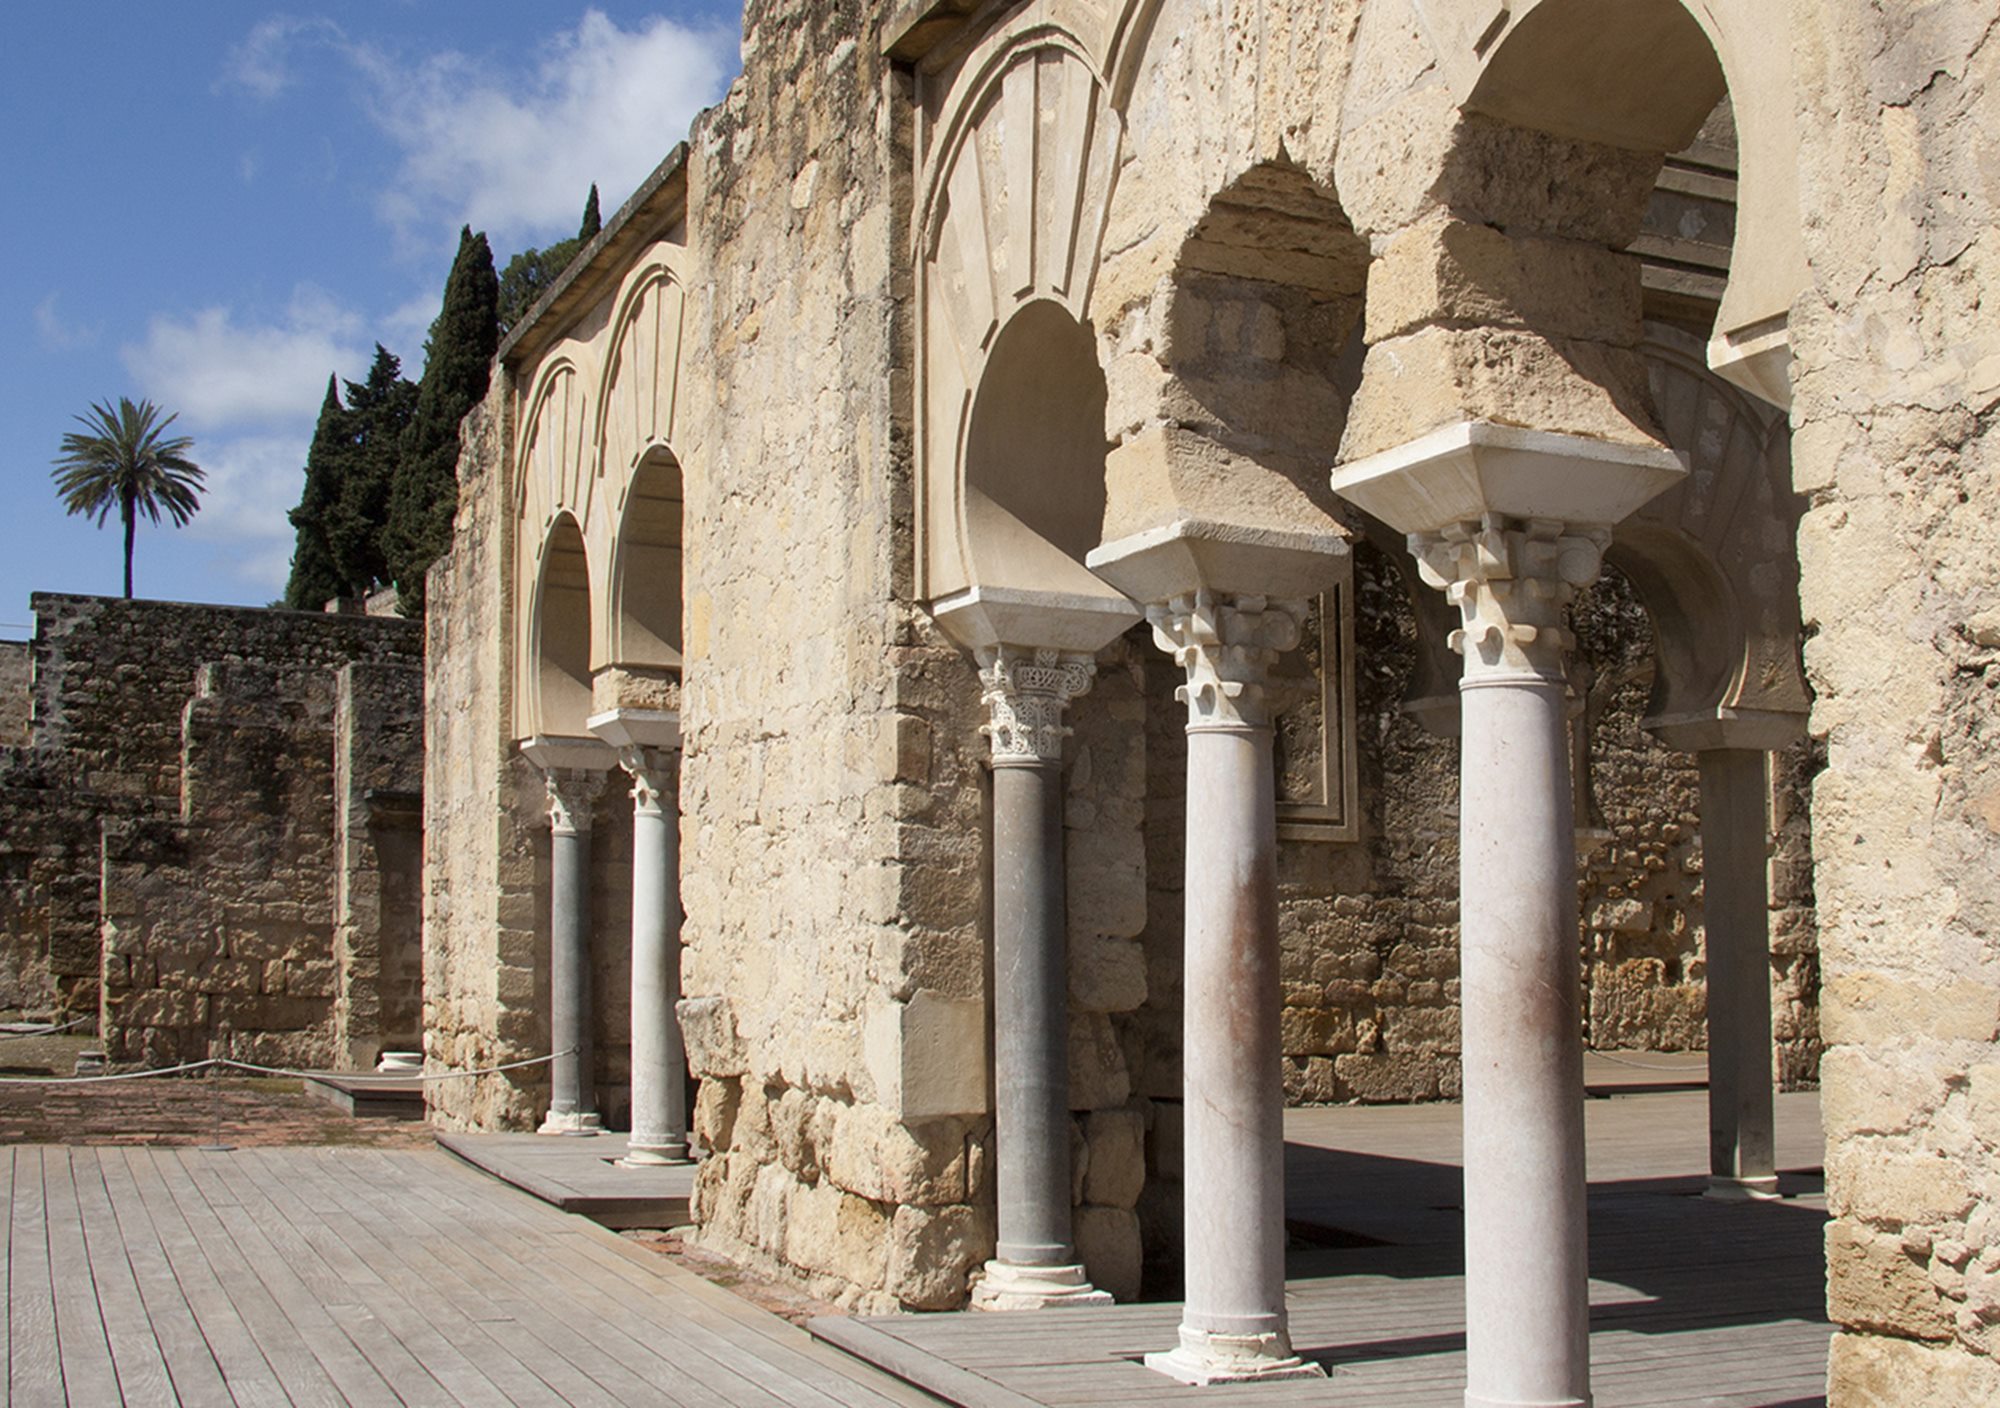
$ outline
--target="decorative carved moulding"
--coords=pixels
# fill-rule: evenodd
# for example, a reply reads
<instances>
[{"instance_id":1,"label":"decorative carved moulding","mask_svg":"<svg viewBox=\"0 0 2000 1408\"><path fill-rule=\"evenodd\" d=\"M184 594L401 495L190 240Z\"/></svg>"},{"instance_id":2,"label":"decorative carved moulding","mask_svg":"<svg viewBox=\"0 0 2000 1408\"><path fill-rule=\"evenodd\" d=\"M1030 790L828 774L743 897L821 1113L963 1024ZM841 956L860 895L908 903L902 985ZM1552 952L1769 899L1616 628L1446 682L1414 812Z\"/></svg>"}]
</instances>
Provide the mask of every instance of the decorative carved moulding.
<instances>
[{"instance_id":1,"label":"decorative carved moulding","mask_svg":"<svg viewBox=\"0 0 2000 1408\"><path fill-rule=\"evenodd\" d=\"M1062 723L1069 701L1087 692L1095 675L1095 661L1088 655L1068 653L1049 647L1026 648L999 644L976 652L990 720L980 731L990 739L994 764L1060 762L1064 740L1072 731Z\"/></svg>"}]
</instances>

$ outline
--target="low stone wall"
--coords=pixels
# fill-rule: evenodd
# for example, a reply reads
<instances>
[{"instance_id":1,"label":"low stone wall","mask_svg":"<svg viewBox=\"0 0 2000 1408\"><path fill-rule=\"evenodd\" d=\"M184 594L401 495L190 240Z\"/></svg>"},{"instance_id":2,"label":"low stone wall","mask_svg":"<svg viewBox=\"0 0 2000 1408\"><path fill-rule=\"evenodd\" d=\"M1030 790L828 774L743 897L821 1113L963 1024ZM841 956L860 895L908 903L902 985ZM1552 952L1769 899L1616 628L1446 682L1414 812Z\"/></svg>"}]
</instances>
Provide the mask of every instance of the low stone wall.
<instances>
[{"instance_id":1,"label":"low stone wall","mask_svg":"<svg viewBox=\"0 0 2000 1408\"><path fill-rule=\"evenodd\" d=\"M337 983L332 940L339 855L334 844L335 701L343 668L402 670L403 700L377 699L382 727L358 730L379 754L402 748L404 775L415 772L415 734L406 717L400 746L390 715L413 713L420 630L408 622L320 614L37 594L29 742L0 752L0 1000L67 1016L97 1014L115 1060L170 1059L225 1053L290 1064L333 1062L330 1019Z\"/></svg>"}]
</instances>

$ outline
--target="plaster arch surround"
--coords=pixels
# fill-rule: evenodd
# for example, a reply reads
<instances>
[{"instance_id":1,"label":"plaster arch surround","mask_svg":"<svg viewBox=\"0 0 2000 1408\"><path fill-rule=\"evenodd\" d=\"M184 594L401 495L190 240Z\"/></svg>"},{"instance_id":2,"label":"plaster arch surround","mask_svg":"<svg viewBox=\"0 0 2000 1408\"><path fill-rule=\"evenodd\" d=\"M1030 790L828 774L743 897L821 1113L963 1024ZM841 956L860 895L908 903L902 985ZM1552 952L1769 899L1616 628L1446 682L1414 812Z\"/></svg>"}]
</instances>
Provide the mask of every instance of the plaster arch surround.
<instances>
[{"instance_id":1,"label":"plaster arch surround","mask_svg":"<svg viewBox=\"0 0 2000 1408\"><path fill-rule=\"evenodd\" d=\"M964 88L947 97L922 183L917 225L920 313L918 592L967 646L988 646L1044 607L1057 606L1080 621L1077 645L1137 616L1132 606L1082 566L1081 554L1094 544L1103 501L1103 380L1085 313L1115 172L1119 127L1095 66L1072 36L1045 22L1004 32L964 67Z\"/></svg>"},{"instance_id":2,"label":"plaster arch surround","mask_svg":"<svg viewBox=\"0 0 2000 1408\"><path fill-rule=\"evenodd\" d=\"M1684 147L1726 91L1732 103L1739 140L1739 204L1730 278L1706 353L1711 368L1752 394L1782 408L1790 402L1788 321L1792 303L1808 286L1798 171L1799 139L1790 6L1757 0L1622 0L1612 7L1595 0L1405 0L1368 9L1363 43L1385 51L1405 9L1434 54L1437 72L1454 105L1522 127L1633 150L1671 152ZM1356 89L1367 89L1368 75L1357 74Z\"/></svg>"},{"instance_id":3,"label":"plaster arch surround","mask_svg":"<svg viewBox=\"0 0 2000 1408\"><path fill-rule=\"evenodd\" d=\"M515 472L515 738L547 732L551 721L537 700L544 547L559 518L573 521L587 570L586 679L615 695L627 673L655 676L680 666L680 521L684 466L673 447L679 419L686 294L678 246L662 240L646 251L603 304L548 350L525 380Z\"/></svg>"}]
</instances>

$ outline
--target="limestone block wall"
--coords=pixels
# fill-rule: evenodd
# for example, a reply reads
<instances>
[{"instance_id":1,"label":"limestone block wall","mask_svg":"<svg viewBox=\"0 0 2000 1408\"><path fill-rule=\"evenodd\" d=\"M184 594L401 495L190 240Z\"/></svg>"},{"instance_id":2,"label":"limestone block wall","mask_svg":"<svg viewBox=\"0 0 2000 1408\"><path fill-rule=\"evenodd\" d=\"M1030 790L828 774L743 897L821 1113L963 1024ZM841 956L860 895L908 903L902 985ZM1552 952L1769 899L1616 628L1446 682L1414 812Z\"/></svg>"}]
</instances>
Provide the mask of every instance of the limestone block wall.
<instances>
[{"instance_id":1,"label":"limestone block wall","mask_svg":"<svg viewBox=\"0 0 2000 1408\"><path fill-rule=\"evenodd\" d=\"M336 998L332 1044L348 1066L367 1069L383 1050L420 1050L422 1027L421 913L423 677L421 667L413 664L349 664L335 677L333 814Z\"/></svg>"},{"instance_id":2,"label":"limestone block wall","mask_svg":"<svg viewBox=\"0 0 2000 1408\"><path fill-rule=\"evenodd\" d=\"M99 997L101 828L106 822L181 816L187 737L183 718L203 666L263 668L331 700L334 673L349 662L415 661L419 630L404 621L36 593L28 741L0 751L0 1002L75 1015L96 1012ZM335 749L329 714L299 722L295 745L331 763ZM332 869L318 904L331 906Z\"/></svg>"},{"instance_id":3,"label":"limestone block wall","mask_svg":"<svg viewBox=\"0 0 2000 1408\"><path fill-rule=\"evenodd\" d=\"M299 745L332 736L335 679L329 675L292 676L257 665L206 665L187 708L182 815L106 825L101 883L103 1042L112 1060L159 1064L218 1055L273 1065L323 1067L334 1064L333 1024L336 984L331 898L334 889L333 750Z\"/></svg>"},{"instance_id":4,"label":"limestone block wall","mask_svg":"<svg viewBox=\"0 0 2000 1408\"><path fill-rule=\"evenodd\" d=\"M1823 1111L1828 1138L1829 1310L1837 1326L1829 1379L1831 1404L2000 1401L2000 1157L2000 866L2000 772L2000 565L2000 330L2000 199L1989 156L2000 137L2000 35L1990 6L1874 6L1799 5L1800 47L1803 200L1814 284L1793 309L1795 486L1811 499L1800 533L1808 670L1817 695L1812 726L1827 750L1811 808L1824 1000Z\"/></svg>"},{"instance_id":5,"label":"limestone block wall","mask_svg":"<svg viewBox=\"0 0 2000 1408\"><path fill-rule=\"evenodd\" d=\"M17 746L28 742L30 719L30 690L32 674L32 659L30 642L0 641L0 746Z\"/></svg>"}]
</instances>

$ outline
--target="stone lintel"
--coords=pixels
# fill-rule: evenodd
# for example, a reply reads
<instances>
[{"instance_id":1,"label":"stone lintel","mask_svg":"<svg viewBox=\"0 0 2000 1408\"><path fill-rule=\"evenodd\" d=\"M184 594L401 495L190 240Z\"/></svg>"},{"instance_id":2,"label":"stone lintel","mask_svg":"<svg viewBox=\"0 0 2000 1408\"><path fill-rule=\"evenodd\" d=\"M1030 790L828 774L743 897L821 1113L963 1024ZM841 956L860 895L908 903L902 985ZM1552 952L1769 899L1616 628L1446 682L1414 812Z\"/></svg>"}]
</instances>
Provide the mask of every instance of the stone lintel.
<instances>
[{"instance_id":1,"label":"stone lintel","mask_svg":"<svg viewBox=\"0 0 2000 1408\"><path fill-rule=\"evenodd\" d=\"M982 0L903 0L880 29L880 48L884 55L898 62L917 63L966 21L980 6Z\"/></svg>"},{"instance_id":2,"label":"stone lintel","mask_svg":"<svg viewBox=\"0 0 2000 1408\"><path fill-rule=\"evenodd\" d=\"M614 750L639 749L677 750L681 745L680 716L676 711L618 708L591 716L585 724L593 735Z\"/></svg>"},{"instance_id":3,"label":"stone lintel","mask_svg":"<svg viewBox=\"0 0 2000 1408\"><path fill-rule=\"evenodd\" d=\"M1400 446L1335 468L1331 485L1340 495L1403 534L1426 533L1496 515L1525 520L1553 520L1572 525L1613 525L1683 478L1688 471L1681 456L1661 445L1636 446L1474 420L1450 424Z\"/></svg>"},{"instance_id":4,"label":"stone lintel","mask_svg":"<svg viewBox=\"0 0 2000 1408\"><path fill-rule=\"evenodd\" d=\"M536 735L519 742L520 751L527 760L545 772L572 770L607 772L617 764L616 750L599 737L556 735Z\"/></svg>"},{"instance_id":5,"label":"stone lintel","mask_svg":"<svg viewBox=\"0 0 2000 1408\"><path fill-rule=\"evenodd\" d=\"M1304 600L1351 579L1352 565L1348 543L1342 534L1245 525L1184 517L1162 527L1150 528L1093 549L1085 559L1091 570L1136 601L1151 605L1202 593Z\"/></svg>"},{"instance_id":6,"label":"stone lintel","mask_svg":"<svg viewBox=\"0 0 2000 1408\"><path fill-rule=\"evenodd\" d=\"M1718 333L1708 344L1705 356L1709 366L1717 375L1760 400L1789 412L1792 402L1791 371L1794 359L1789 336L1789 318L1783 316Z\"/></svg>"},{"instance_id":7,"label":"stone lintel","mask_svg":"<svg viewBox=\"0 0 2000 1408\"><path fill-rule=\"evenodd\" d=\"M1804 736L1808 720L1805 714L1784 711L1717 709L1680 715L1655 716L1642 719L1641 726L1670 748L1692 753L1721 749L1777 752Z\"/></svg>"},{"instance_id":8,"label":"stone lintel","mask_svg":"<svg viewBox=\"0 0 2000 1408\"><path fill-rule=\"evenodd\" d=\"M1054 649L1065 653L1094 654L1142 619L1137 605L1109 588L1101 594L977 585L933 602L930 609L942 630L963 648L973 651L1009 646Z\"/></svg>"}]
</instances>

